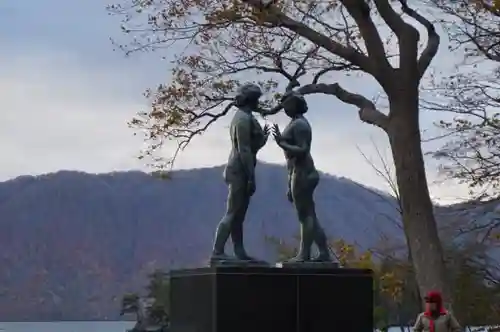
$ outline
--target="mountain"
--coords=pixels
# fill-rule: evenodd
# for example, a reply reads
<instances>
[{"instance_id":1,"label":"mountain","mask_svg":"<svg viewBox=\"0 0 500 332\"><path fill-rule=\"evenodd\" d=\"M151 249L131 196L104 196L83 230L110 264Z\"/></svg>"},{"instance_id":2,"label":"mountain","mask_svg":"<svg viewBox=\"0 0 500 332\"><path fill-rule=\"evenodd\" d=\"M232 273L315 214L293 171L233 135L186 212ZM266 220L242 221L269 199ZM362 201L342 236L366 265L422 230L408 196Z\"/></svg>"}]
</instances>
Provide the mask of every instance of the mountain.
<instances>
[{"instance_id":1,"label":"mountain","mask_svg":"<svg viewBox=\"0 0 500 332\"><path fill-rule=\"evenodd\" d=\"M215 228L224 211L227 189L222 179L222 167L175 171L170 180L162 180L141 172L121 172L95 175L78 172L65 171L39 176L22 176L0 184L0 320L84 320L117 319L121 297L124 293L143 289L147 274L158 268L164 269L203 266L209 255ZM330 237L340 237L365 247L373 246L388 238L403 240L394 201L386 194L363 186L347 179L323 174L315 197L319 219ZM286 172L283 166L260 163L257 167L257 191L252 200L245 225L245 238L247 249L252 255L270 260L275 259L276 249L266 236L289 239L298 232L298 222L293 209L286 199Z\"/></svg>"}]
</instances>

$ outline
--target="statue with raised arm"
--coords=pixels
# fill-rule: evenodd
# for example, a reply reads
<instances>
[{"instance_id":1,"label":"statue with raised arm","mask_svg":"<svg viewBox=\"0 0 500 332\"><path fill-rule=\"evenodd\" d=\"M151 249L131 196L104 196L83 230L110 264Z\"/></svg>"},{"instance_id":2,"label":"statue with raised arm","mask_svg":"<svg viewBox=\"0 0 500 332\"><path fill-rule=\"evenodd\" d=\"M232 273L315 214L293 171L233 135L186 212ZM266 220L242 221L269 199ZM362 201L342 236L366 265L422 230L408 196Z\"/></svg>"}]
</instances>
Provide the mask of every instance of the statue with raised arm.
<instances>
[{"instance_id":1,"label":"statue with raised arm","mask_svg":"<svg viewBox=\"0 0 500 332\"><path fill-rule=\"evenodd\" d=\"M276 123L273 127L273 135L279 147L283 149L287 163L288 177L288 185L287 198L295 207L301 227L301 239L298 255L290 260L286 263L313 262L331 262L331 257L325 233L320 225L316 214L313 194L319 182L319 175L310 152L312 139L312 129L304 115L307 111L308 107L304 97L296 92L290 91L282 98L282 104L286 114L292 119L282 133ZM319 255L315 258L311 259L311 248L313 243L317 244Z\"/></svg>"},{"instance_id":2,"label":"statue with raised arm","mask_svg":"<svg viewBox=\"0 0 500 332\"><path fill-rule=\"evenodd\" d=\"M234 104L238 108L230 125L230 135L232 147L228 161L224 171L224 178L228 188L228 194L225 214L217 228L210 264L227 261L234 262L259 262L248 255L244 247L243 238L243 224L250 200L256 189L255 176L254 172L257 160L257 152L266 144L270 130L268 126L262 127L252 113L258 111L258 103L263 91L255 84L244 84L238 91ZM225 254L225 245L229 237L231 237L235 258Z\"/></svg>"}]
</instances>

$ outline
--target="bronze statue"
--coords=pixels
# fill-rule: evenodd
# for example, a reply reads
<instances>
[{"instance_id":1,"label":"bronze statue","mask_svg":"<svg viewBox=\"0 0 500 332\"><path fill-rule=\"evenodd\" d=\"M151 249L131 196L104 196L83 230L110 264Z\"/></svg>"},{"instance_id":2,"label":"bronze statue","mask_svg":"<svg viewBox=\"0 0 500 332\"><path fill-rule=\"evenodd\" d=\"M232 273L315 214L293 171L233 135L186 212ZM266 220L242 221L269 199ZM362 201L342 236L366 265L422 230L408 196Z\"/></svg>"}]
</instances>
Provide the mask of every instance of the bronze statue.
<instances>
[{"instance_id":1,"label":"bronze statue","mask_svg":"<svg viewBox=\"0 0 500 332\"><path fill-rule=\"evenodd\" d=\"M270 130L268 126L262 127L252 113L258 111L258 103L263 91L255 84L246 84L241 86L235 99L234 104L238 109L235 114L230 125L230 134L232 147L228 161L224 171L224 178L228 188L228 194L226 212L217 228L211 259L211 263L227 261L236 262L259 262L248 255L244 247L243 238L243 224L250 200L256 189L255 176L254 172L257 160L256 156L258 151L266 144ZM233 244L235 259L225 254L224 249L230 235Z\"/></svg>"},{"instance_id":2,"label":"bronze statue","mask_svg":"<svg viewBox=\"0 0 500 332\"><path fill-rule=\"evenodd\" d=\"M310 124L304 116L308 109L307 103L302 95L292 91L286 94L281 101L286 114L292 119L281 134L277 123L273 127L273 135L278 145L283 149L287 163L288 175L288 189L287 194L288 200L294 204L301 227L301 240L298 255L291 259L287 263L304 262L331 262L331 257L325 233L320 225L316 214L313 194L319 182L319 174L315 167L313 159L310 152L312 139L312 130ZM313 243L317 244L319 255L311 260L311 248Z\"/></svg>"}]
</instances>

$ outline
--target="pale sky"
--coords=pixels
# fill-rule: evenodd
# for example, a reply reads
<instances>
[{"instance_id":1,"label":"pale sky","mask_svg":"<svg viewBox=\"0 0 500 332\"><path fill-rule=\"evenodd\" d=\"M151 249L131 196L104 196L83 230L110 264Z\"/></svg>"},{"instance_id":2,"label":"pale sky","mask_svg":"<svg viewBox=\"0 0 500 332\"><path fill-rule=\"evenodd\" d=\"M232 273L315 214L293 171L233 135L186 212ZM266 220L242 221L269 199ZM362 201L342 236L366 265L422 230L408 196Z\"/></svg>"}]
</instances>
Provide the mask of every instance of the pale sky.
<instances>
[{"instance_id":1,"label":"pale sky","mask_svg":"<svg viewBox=\"0 0 500 332\"><path fill-rule=\"evenodd\" d=\"M89 0L77 2L60 0L1 0L0 5L0 149L1 155L0 181L26 174L40 174L65 169L96 173L135 169L147 170L136 157L143 143L126 124L136 113L148 107L142 93L147 88L169 80L169 64L157 53L139 53L127 58L120 51L114 51L109 37L122 38L118 18L107 15L105 7L109 0ZM329 96L308 97L310 111L308 115L314 130L313 155L319 169L327 173L349 178L368 186L386 190L386 183L375 174L359 152L358 148L376 160L372 140L391 160L385 135L378 129L360 122L357 116L357 110ZM226 161L229 149L227 126L227 120L210 129L207 134L197 139L177 160L176 168L194 168L221 164ZM436 161L427 160L427 171L433 198L445 203L465 197L467 191L452 184L436 185ZM337 73L335 79L347 88L371 98L379 94L379 87L369 77L347 78ZM283 155L271 140L259 154L259 159L275 163L283 163ZM451 65L450 59L455 59L446 49L446 39L433 66L441 68ZM422 112L421 117L422 130L432 129L432 122L446 116ZM268 120L282 124L287 121L282 114ZM425 150L432 149L430 145L424 145Z\"/></svg>"}]
</instances>

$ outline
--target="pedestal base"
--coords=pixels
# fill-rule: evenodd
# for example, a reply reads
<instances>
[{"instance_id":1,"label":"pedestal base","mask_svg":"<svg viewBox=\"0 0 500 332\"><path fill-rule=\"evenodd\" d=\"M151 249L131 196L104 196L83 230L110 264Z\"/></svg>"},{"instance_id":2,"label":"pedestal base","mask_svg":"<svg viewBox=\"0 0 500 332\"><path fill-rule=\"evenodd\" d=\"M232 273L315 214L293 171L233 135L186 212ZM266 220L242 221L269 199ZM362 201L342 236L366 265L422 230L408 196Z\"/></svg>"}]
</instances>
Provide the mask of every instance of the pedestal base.
<instances>
[{"instance_id":1,"label":"pedestal base","mask_svg":"<svg viewBox=\"0 0 500 332\"><path fill-rule=\"evenodd\" d=\"M279 268L273 267L217 266L217 267L172 271L170 283L171 291L171 332L323 332L327 330L373 332L373 306L372 275L370 270L336 268L288 267Z\"/></svg>"}]
</instances>

